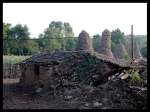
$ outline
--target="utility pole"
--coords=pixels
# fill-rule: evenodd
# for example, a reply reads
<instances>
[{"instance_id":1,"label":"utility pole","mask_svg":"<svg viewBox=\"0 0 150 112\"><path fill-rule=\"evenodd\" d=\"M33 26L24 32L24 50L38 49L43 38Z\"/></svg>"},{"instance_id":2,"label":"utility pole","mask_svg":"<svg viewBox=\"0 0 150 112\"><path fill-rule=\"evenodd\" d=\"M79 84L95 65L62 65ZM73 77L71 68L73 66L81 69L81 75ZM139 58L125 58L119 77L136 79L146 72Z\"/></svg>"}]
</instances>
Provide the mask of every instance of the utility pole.
<instances>
[{"instance_id":1,"label":"utility pole","mask_svg":"<svg viewBox=\"0 0 150 112\"><path fill-rule=\"evenodd\" d=\"M131 65L133 63L134 59L133 46L133 25L131 25Z\"/></svg>"}]
</instances>

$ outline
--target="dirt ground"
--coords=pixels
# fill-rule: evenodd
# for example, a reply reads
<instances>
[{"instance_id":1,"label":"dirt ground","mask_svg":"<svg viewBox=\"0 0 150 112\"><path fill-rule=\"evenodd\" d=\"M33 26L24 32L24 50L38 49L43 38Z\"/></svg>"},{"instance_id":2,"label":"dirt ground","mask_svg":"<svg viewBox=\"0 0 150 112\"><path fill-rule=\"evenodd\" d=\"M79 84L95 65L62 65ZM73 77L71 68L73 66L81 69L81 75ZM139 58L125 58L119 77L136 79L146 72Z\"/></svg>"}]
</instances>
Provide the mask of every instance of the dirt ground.
<instances>
[{"instance_id":1,"label":"dirt ground","mask_svg":"<svg viewBox=\"0 0 150 112\"><path fill-rule=\"evenodd\" d=\"M18 84L18 79L13 79L11 80L7 79L3 81L3 109L146 109L147 107L147 96L144 95L147 93L141 93L145 96L137 95L141 92L138 92L138 94L132 94L132 92L125 86L127 86L125 82L120 80L121 81L111 81L101 85L98 87L94 88L91 86L83 86L84 89L82 90L79 89L75 92L73 89L67 92L64 93L69 95L65 99L64 94L60 95L54 96L53 92L47 92L39 94L29 91L31 90L26 91L26 90L19 87ZM67 94L70 92L72 94Z\"/></svg>"},{"instance_id":2,"label":"dirt ground","mask_svg":"<svg viewBox=\"0 0 150 112\"><path fill-rule=\"evenodd\" d=\"M52 95L43 94L41 95L32 94L21 91L19 91L19 90L16 86L18 79L14 80L13 78L13 80L9 79L11 80L6 79L4 82L3 87L3 109L67 109L76 108L80 108L80 106L79 101L77 105L75 101L73 102L66 101L61 97L55 97ZM47 97L48 96L50 97Z\"/></svg>"}]
</instances>

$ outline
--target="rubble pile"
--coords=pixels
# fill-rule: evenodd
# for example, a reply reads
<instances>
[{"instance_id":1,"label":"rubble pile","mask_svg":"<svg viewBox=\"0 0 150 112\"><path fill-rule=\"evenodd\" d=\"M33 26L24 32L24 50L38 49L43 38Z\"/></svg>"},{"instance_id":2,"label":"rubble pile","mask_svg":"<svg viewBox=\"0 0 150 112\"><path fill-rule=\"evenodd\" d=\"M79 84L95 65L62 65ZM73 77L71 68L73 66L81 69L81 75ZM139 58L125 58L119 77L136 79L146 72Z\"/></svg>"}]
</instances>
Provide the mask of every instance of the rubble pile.
<instances>
[{"instance_id":1,"label":"rubble pile","mask_svg":"<svg viewBox=\"0 0 150 112\"><path fill-rule=\"evenodd\" d=\"M105 81L105 77L107 77L111 74L119 71L120 70L130 68L130 66L129 65L125 65L118 63L114 60L107 59L105 56L94 53L93 54L86 52L57 52L52 54L46 53L40 54L36 56L36 55L20 63L20 67L22 72L22 77L21 75L20 83L24 84L25 85L35 85L35 83L45 83L44 86L45 88L51 80L58 84L58 82L62 85L61 83L65 82L65 78L69 78L67 80L74 82L76 82L80 81L80 82L84 81L88 83L91 83L87 81L91 79L88 77L94 77L96 80L96 77L99 81L97 82L101 83ZM57 78L57 77L62 80L59 82L58 78L55 82L54 76L56 78Z\"/></svg>"},{"instance_id":2,"label":"rubble pile","mask_svg":"<svg viewBox=\"0 0 150 112\"><path fill-rule=\"evenodd\" d=\"M122 78L124 75L123 71L133 69L133 66L128 65L119 63L112 59L107 59L105 55L98 54L93 52L94 53L81 52L56 52L52 54L48 53L44 53L35 55L28 59L20 63L19 64L22 70L22 75L20 81L20 85L29 87L33 88L32 92L33 91L38 94L48 93L47 98L51 95L55 97L61 97L70 104L77 104L76 108L83 109L89 108L112 109L129 109L146 108L147 98L147 93L146 85L142 85L141 87L134 85L133 86L128 82L129 78ZM145 72L142 70L141 74Z\"/></svg>"}]
</instances>

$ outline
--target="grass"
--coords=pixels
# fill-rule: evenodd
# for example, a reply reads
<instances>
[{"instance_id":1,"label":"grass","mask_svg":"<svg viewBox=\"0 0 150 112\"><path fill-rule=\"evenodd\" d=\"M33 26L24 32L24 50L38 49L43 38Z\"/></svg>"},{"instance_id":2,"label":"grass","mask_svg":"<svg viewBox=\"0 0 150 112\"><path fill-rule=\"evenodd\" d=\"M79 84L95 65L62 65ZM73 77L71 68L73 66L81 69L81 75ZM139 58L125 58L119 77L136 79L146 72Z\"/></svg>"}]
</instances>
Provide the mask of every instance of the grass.
<instances>
[{"instance_id":1,"label":"grass","mask_svg":"<svg viewBox=\"0 0 150 112\"><path fill-rule=\"evenodd\" d=\"M127 73L125 74L128 74L131 80L130 80L132 83L141 82L142 80L139 73L138 74L138 70L130 70L125 72Z\"/></svg>"},{"instance_id":2,"label":"grass","mask_svg":"<svg viewBox=\"0 0 150 112\"><path fill-rule=\"evenodd\" d=\"M141 82L142 80L140 77L140 75L137 70L132 70L131 73L130 78L131 76L131 81L134 82Z\"/></svg>"},{"instance_id":3,"label":"grass","mask_svg":"<svg viewBox=\"0 0 150 112\"><path fill-rule=\"evenodd\" d=\"M18 83L19 82L19 78L12 79L8 78L4 78L6 79L3 79L3 84L11 84Z\"/></svg>"},{"instance_id":4,"label":"grass","mask_svg":"<svg viewBox=\"0 0 150 112\"><path fill-rule=\"evenodd\" d=\"M17 56L13 55L9 56L8 55L4 55L3 58L3 66L9 66L24 60L30 57L31 56Z\"/></svg>"},{"instance_id":5,"label":"grass","mask_svg":"<svg viewBox=\"0 0 150 112\"><path fill-rule=\"evenodd\" d=\"M18 77L16 73L14 74L13 64L15 64L24 60L30 57L31 56L18 56L10 55L12 56L4 55L3 56L3 78L11 78L9 77L13 78L17 78Z\"/></svg>"}]
</instances>

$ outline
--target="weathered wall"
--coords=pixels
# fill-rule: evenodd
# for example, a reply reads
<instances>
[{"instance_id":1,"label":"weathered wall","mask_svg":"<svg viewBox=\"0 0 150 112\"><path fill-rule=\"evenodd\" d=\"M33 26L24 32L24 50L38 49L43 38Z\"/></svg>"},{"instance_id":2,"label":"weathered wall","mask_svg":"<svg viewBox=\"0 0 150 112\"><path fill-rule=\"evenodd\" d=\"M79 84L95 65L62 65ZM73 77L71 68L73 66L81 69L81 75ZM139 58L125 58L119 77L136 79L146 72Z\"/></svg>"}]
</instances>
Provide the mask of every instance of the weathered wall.
<instances>
[{"instance_id":1,"label":"weathered wall","mask_svg":"<svg viewBox=\"0 0 150 112\"><path fill-rule=\"evenodd\" d=\"M21 65L20 66L21 70L21 74L22 74L20 79L20 83L24 85L31 86L34 82L36 78L35 76L37 75L35 75L34 64L23 64Z\"/></svg>"},{"instance_id":2,"label":"weathered wall","mask_svg":"<svg viewBox=\"0 0 150 112\"><path fill-rule=\"evenodd\" d=\"M86 78L94 76L98 77L98 79L94 79L96 83L103 83L107 80L108 76L109 75L114 74L120 70L125 68L124 67L114 62L112 62L108 60L107 61L101 58L97 55L85 52L67 52L65 53L58 53L57 56L59 55L60 57L56 59L54 61L54 59L50 61L48 57L48 55L44 55L42 59L42 56L37 57L35 58L34 56L33 59L34 60L31 64L32 58L25 63L21 63L22 74L20 82L20 84L24 84L22 85L27 86L34 87L35 89L39 87L44 88L44 90L48 89L49 88L54 88L62 86L68 85L71 83L80 83L83 81L88 82L94 80L89 80ZM49 55L53 55L54 54L49 54ZM39 63L35 62L35 61L39 61L37 62ZM65 58L61 58L61 57L63 57ZM36 58L39 59L37 60L36 59Z\"/></svg>"},{"instance_id":3,"label":"weathered wall","mask_svg":"<svg viewBox=\"0 0 150 112\"><path fill-rule=\"evenodd\" d=\"M24 86L28 86L32 87L31 86L35 88L36 90L36 87L41 87L43 88L44 86L44 89L48 89L50 81L53 81L53 79L50 79L52 74L53 74L53 70L52 67L43 66L37 65L33 63L34 64L30 64L26 63L28 64L23 64L19 67L21 67L22 75L20 80L20 84Z\"/></svg>"}]
</instances>

